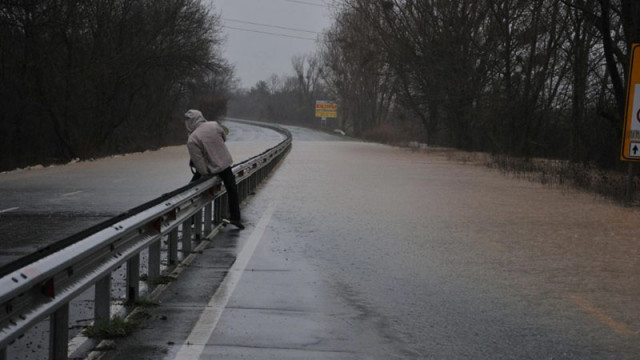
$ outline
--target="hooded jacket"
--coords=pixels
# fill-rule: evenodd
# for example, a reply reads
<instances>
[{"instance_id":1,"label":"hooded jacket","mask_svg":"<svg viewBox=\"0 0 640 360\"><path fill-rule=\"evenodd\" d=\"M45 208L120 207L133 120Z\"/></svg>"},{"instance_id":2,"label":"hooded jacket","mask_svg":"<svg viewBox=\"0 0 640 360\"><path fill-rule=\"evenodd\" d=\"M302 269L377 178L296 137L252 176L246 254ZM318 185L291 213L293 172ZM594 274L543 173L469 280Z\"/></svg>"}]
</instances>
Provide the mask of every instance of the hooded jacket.
<instances>
[{"instance_id":1,"label":"hooded jacket","mask_svg":"<svg viewBox=\"0 0 640 360\"><path fill-rule=\"evenodd\" d=\"M232 158L225 144L226 139L223 128L216 121L207 121L203 116L201 112L197 110L190 110L185 113L185 125L189 134L187 145L188 151L195 168L200 174L205 175L217 174L233 164Z\"/></svg>"}]
</instances>

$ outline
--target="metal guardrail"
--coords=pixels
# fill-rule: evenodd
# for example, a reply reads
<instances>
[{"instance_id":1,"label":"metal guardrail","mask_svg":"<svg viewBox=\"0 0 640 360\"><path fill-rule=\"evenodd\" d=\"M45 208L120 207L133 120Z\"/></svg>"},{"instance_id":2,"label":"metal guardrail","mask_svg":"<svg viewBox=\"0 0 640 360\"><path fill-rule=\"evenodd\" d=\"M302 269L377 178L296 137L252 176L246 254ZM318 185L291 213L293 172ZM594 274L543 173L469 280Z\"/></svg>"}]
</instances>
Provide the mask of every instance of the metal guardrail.
<instances>
[{"instance_id":1,"label":"metal guardrail","mask_svg":"<svg viewBox=\"0 0 640 360\"><path fill-rule=\"evenodd\" d=\"M212 235L228 212L227 196L219 176L202 179L117 217L116 221L109 221L89 233L83 232L81 237L75 236L73 242L18 267L5 272L0 279L0 360L7 359L7 347L32 327L46 319L50 319L49 359L68 359L69 302L87 289L95 285L94 324L111 318L111 273L126 262L126 298L130 302L139 298L141 252L148 249L148 279L158 279L161 275L161 240L168 239L167 260L170 267L179 264L178 248L180 244L183 255L191 252L193 240ZM275 126L251 123L273 129L285 135L286 139L274 147L233 167L236 178L240 200L245 199L269 174L290 148L292 139L288 130Z\"/></svg>"}]
</instances>

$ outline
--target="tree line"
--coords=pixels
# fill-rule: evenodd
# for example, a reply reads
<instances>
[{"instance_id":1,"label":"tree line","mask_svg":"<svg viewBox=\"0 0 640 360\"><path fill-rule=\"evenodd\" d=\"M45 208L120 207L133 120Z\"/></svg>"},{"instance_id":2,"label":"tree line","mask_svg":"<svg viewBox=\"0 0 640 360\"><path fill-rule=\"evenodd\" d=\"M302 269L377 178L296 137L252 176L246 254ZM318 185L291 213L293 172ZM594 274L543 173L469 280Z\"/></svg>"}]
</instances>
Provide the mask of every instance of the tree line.
<instances>
[{"instance_id":1,"label":"tree line","mask_svg":"<svg viewBox=\"0 0 640 360\"><path fill-rule=\"evenodd\" d=\"M22 1L0 0L0 169L143 150L185 141L181 114L186 108L199 107L209 119L227 115L292 124L321 125L314 115L315 100L336 100L339 118L331 125L357 137L390 142L420 141L430 144L529 158L538 157L559 158L606 168L617 168L631 43L640 40L640 2L629 0L345 0L334 1L334 24L324 34L316 53L292 58L292 76L271 76L248 90L238 89L232 68L220 54L223 45L220 18L198 0L44 0Z\"/></svg>"},{"instance_id":2,"label":"tree line","mask_svg":"<svg viewBox=\"0 0 640 360\"><path fill-rule=\"evenodd\" d=\"M322 77L323 71L323 65L322 60L317 54L294 56L291 61L293 74L288 76L272 75L267 79L259 81L249 89L236 89L231 96L228 107L228 116L284 124L304 125L313 127L321 125L315 117L315 100L324 100L329 96L325 82Z\"/></svg>"},{"instance_id":3,"label":"tree line","mask_svg":"<svg viewBox=\"0 0 640 360\"><path fill-rule=\"evenodd\" d=\"M155 148L172 143L184 142L185 136L182 114L187 107L200 107L211 119L226 111L226 98L234 83L232 67L219 55L222 44L220 19L198 0L44 0L22 1L0 0L0 169L6 170L33 164L47 164Z\"/></svg>"},{"instance_id":4,"label":"tree line","mask_svg":"<svg viewBox=\"0 0 640 360\"><path fill-rule=\"evenodd\" d=\"M503 154L529 159L535 157L560 158L610 169L620 165L618 161L626 94L625 90L631 44L640 40L640 2L632 0L342 0L336 5L334 24L326 33L317 53L294 61L295 75L282 81L263 81L250 90L239 93L230 111L242 108L244 113L267 120L317 124L312 112L314 100L331 98L339 103L339 127L356 136L394 140L411 140L463 149Z\"/></svg>"}]
</instances>

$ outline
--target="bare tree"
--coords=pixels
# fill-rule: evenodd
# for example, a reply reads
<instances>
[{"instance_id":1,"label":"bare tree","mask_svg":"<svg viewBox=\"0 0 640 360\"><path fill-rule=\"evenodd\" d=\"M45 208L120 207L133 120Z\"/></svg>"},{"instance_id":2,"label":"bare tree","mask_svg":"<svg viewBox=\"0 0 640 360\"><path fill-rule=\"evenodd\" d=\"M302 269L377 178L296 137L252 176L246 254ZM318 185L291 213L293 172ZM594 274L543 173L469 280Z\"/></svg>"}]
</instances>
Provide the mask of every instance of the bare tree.
<instances>
[{"instance_id":1,"label":"bare tree","mask_svg":"<svg viewBox=\"0 0 640 360\"><path fill-rule=\"evenodd\" d=\"M180 97L187 96L185 83L206 82L216 76L220 79L232 71L220 57L218 48L222 45L218 17L211 14L201 2L196 0L102 0L89 2L76 0L40 0L26 2L0 1L0 60L1 128L0 141L4 155L1 167L11 167L36 162L55 162L77 157L85 158L115 152L138 150L157 146L171 138L171 117L185 101Z\"/></svg>"},{"instance_id":2,"label":"bare tree","mask_svg":"<svg viewBox=\"0 0 640 360\"><path fill-rule=\"evenodd\" d=\"M637 29L636 2L625 0L504 0L458 1L435 0L421 1L405 0L385 1L343 0L337 11L336 25L328 34L324 52L327 65L331 71L326 78L330 89L338 96L354 128L362 127L359 118L366 124L377 124L360 104L374 96L359 88L363 79L385 79L384 84L395 84L383 92L393 94L385 105L389 111L401 114L409 109L427 132L427 141L469 149L479 149L525 157L538 156L569 157L589 161L604 146L611 155L611 138L597 139L593 132L610 134L620 121L599 122L589 105L598 104L598 113L614 118L608 110L613 101L614 107L619 107L621 74L626 70L626 52L617 50L629 43L621 40ZM602 78L601 64L606 65L609 80ZM380 88L372 81L363 88L369 89ZM595 30L601 33L600 42L596 41Z\"/></svg>"},{"instance_id":3,"label":"bare tree","mask_svg":"<svg viewBox=\"0 0 640 360\"><path fill-rule=\"evenodd\" d=\"M323 53L324 70L323 76L338 98L340 105L341 126L357 136L361 136L367 131L373 129L386 120L395 95L396 80L394 75L384 58L379 45L379 39L375 29L383 25L382 20L373 15L377 9L377 4L361 1L345 2L343 10L337 19L333 29L327 33L327 41Z\"/></svg>"}]
</instances>

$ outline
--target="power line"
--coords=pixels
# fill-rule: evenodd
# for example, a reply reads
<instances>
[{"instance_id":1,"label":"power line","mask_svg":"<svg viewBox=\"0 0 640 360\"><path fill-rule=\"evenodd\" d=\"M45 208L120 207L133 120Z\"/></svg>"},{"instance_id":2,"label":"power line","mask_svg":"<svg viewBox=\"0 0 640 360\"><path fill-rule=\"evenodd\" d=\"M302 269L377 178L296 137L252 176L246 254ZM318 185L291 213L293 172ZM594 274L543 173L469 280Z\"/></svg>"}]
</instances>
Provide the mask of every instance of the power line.
<instances>
[{"instance_id":1,"label":"power line","mask_svg":"<svg viewBox=\"0 0 640 360\"><path fill-rule=\"evenodd\" d=\"M226 21L253 25L280 29L294 31L309 33L314 34L320 34L319 32L307 30L292 28L273 25L264 24L252 22L240 20L230 19L226 18L222 18L222 20Z\"/></svg>"},{"instance_id":2,"label":"power line","mask_svg":"<svg viewBox=\"0 0 640 360\"><path fill-rule=\"evenodd\" d=\"M222 27L229 29L243 31L256 33L274 36L293 38L304 40L316 41L317 39L308 38L299 36L283 34L268 32L250 29L238 28L225 25Z\"/></svg>"},{"instance_id":3,"label":"power line","mask_svg":"<svg viewBox=\"0 0 640 360\"><path fill-rule=\"evenodd\" d=\"M283 1L300 4L315 6L320 7L326 7L326 4L321 4L304 1L296 0L283 0Z\"/></svg>"}]
</instances>

